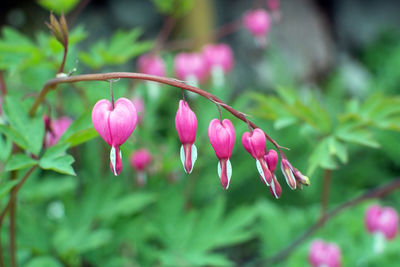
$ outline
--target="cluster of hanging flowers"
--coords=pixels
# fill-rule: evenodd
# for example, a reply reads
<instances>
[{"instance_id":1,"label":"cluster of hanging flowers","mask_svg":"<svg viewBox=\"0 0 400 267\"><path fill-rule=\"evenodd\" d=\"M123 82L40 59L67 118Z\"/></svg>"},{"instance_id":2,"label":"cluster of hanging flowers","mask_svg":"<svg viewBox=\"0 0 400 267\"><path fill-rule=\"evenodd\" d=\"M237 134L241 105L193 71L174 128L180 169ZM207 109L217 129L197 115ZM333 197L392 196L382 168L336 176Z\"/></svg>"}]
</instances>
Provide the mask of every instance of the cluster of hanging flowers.
<instances>
[{"instance_id":1,"label":"cluster of hanging flowers","mask_svg":"<svg viewBox=\"0 0 400 267\"><path fill-rule=\"evenodd\" d=\"M94 107L92 113L92 119L94 127L99 134L111 148L110 155L110 167L114 175L119 175L122 169L122 154L119 147L126 141L135 129L138 118L136 109L132 101L126 98L120 98L114 103L104 99L97 102ZM249 126L250 130L242 135L242 144L246 151L255 159L257 168L262 182L269 187L272 195L278 199L281 195L282 189L276 177L275 172L278 160L278 154L275 150L271 149L267 151L266 147L267 139L267 135L259 128L253 129ZM209 140L219 161L217 171L222 187L226 190L230 185L232 174L232 165L230 161L235 140L235 131L232 122L228 119L211 119L208 130ZM178 109L175 118L175 125L181 143L180 156L184 169L187 174L191 173L197 158L197 149L195 145L197 126L197 118L194 112L190 108L188 103L184 100L180 100ZM291 165L284 155L282 151L280 151L282 157L281 168L287 183L292 190L303 185L309 185L309 179ZM131 166L139 172L137 181L138 185L144 185L146 181L146 177L144 171L151 160L151 154L146 150L140 150L131 155Z\"/></svg>"}]
</instances>

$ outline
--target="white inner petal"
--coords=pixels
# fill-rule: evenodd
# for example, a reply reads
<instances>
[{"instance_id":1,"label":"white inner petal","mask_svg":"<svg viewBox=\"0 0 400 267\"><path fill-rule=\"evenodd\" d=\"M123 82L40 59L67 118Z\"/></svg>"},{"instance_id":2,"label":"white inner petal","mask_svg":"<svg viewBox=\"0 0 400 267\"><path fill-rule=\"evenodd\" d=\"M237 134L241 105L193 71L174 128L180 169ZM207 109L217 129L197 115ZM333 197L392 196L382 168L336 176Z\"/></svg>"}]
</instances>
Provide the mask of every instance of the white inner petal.
<instances>
[{"instance_id":1,"label":"white inner petal","mask_svg":"<svg viewBox=\"0 0 400 267\"><path fill-rule=\"evenodd\" d=\"M182 144L180 151L180 158L183 165L184 170L186 171L185 166L185 154L184 149Z\"/></svg>"},{"instance_id":2,"label":"white inner petal","mask_svg":"<svg viewBox=\"0 0 400 267\"><path fill-rule=\"evenodd\" d=\"M193 144L191 148L191 153L192 167L189 173L191 173L193 169L195 162L197 159L197 147Z\"/></svg>"},{"instance_id":3,"label":"white inner petal","mask_svg":"<svg viewBox=\"0 0 400 267\"><path fill-rule=\"evenodd\" d=\"M116 152L114 147L112 147L110 153L110 160L113 167L114 176L115 174L117 177L116 169Z\"/></svg>"},{"instance_id":4,"label":"white inner petal","mask_svg":"<svg viewBox=\"0 0 400 267\"><path fill-rule=\"evenodd\" d=\"M232 175L232 167L229 159L228 159L226 164L227 172L228 183L227 190L228 188L229 187Z\"/></svg>"},{"instance_id":5,"label":"white inner petal","mask_svg":"<svg viewBox=\"0 0 400 267\"><path fill-rule=\"evenodd\" d=\"M257 158L256 163L257 169L260 175L266 184L268 187L269 185L270 184L266 181L265 177L261 164Z\"/></svg>"}]
</instances>

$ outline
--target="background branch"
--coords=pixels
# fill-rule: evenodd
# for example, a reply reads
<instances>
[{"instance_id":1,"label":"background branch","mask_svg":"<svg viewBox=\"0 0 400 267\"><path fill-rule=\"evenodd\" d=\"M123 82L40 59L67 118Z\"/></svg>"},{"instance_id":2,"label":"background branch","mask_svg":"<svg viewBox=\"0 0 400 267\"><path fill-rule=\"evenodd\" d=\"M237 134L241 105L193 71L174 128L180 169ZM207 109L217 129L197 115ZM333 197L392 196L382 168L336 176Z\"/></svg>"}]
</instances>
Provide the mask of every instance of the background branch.
<instances>
[{"instance_id":1,"label":"background branch","mask_svg":"<svg viewBox=\"0 0 400 267\"><path fill-rule=\"evenodd\" d=\"M400 176L393 181L385 185L371 190L357 197L343 203L334 209L327 213L319 219L309 228L293 242L285 248L274 255L265 259L261 259L257 261L252 263L252 265L263 266L270 266L287 258L294 250L296 248L306 240L320 228L324 225L324 223L337 215L348 208L355 206L367 200L375 198L381 198L400 188Z\"/></svg>"}]
</instances>

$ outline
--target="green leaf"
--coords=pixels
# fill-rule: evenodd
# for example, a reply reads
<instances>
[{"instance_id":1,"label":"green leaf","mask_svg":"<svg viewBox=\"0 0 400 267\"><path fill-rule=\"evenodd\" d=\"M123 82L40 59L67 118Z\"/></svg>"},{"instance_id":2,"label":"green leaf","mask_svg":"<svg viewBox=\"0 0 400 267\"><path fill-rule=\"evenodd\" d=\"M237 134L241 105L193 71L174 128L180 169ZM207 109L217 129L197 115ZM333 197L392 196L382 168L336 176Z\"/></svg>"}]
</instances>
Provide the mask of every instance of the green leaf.
<instances>
[{"instance_id":1,"label":"green leaf","mask_svg":"<svg viewBox=\"0 0 400 267\"><path fill-rule=\"evenodd\" d=\"M145 193L136 193L113 201L109 203L111 205L105 206L100 216L105 219L110 218L116 218L119 216L124 216L131 215L140 211L155 201L155 197L151 194Z\"/></svg>"},{"instance_id":2,"label":"green leaf","mask_svg":"<svg viewBox=\"0 0 400 267\"><path fill-rule=\"evenodd\" d=\"M36 257L29 261L25 266L28 267L62 267L63 265L56 259L50 256L38 256L40 257Z\"/></svg>"},{"instance_id":3,"label":"green leaf","mask_svg":"<svg viewBox=\"0 0 400 267\"><path fill-rule=\"evenodd\" d=\"M34 118L30 119L28 116L26 107L18 98L11 96L7 96L5 101L4 110L6 114L11 126L21 135L26 142L22 141L22 139L17 136L19 144L34 154L38 155L42 147L43 142L44 130L44 123L42 117L38 116ZM12 136L16 138L16 135Z\"/></svg>"},{"instance_id":4,"label":"green leaf","mask_svg":"<svg viewBox=\"0 0 400 267\"><path fill-rule=\"evenodd\" d=\"M160 13L166 14L167 15L178 16L182 16L189 12L192 9L194 2L193 0L152 0L152 1L156 6Z\"/></svg>"},{"instance_id":5,"label":"green leaf","mask_svg":"<svg viewBox=\"0 0 400 267\"><path fill-rule=\"evenodd\" d=\"M5 182L0 185L0 199L6 195L19 181L17 180L10 180Z\"/></svg>"},{"instance_id":6,"label":"green leaf","mask_svg":"<svg viewBox=\"0 0 400 267\"><path fill-rule=\"evenodd\" d=\"M74 161L74 158L70 155L66 154L65 150L68 148L68 144L58 144L48 149L40 160L39 164L42 169L51 170L64 174L72 175L76 175L71 165Z\"/></svg>"},{"instance_id":7,"label":"green leaf","mask_svg":"<svg viewBox=\"0 0 400 267\"><path fill-rule=\"evenodd\" d=\"M309 158L309 162L308 167L307 174L311 176L318 167L319 167L330 170L337 169L337 164L329 150L329 137L327 137L318 142L316 146L311 154Z\"/></svg>"},{"instance_id":8,"label":"green leaf","mask_svg":"<svg viewBox=\"0 0 400 267\"><path fill-rule=\"evenodd\" d=\"M79 0L39 0L38 2L41 6L49 11L53 11L54 12L58 15L60 15L62 13L68 14L79 2Z\"/></svg>"},{"instance_id":9,"label":"green leaf","mask_svg":"<svg viewBox=\"0 0 400 267\"><path fill-rule=\"evenodd\" d=\"M5 167L6 171L9 171L16 170L33 166L37 164L37 161L34 159L25 154L16 154L11 157L11 158L7 163Z\"/></svg>"},{"instance_id":10,"label":"green leaf","mask_svg":"<svg viewBox=\"0 0 400 267\"><path fill-rule=\"evenodd\" d=\"M342 163L347 163L348 159L348 155L347 146L341 142L336 139L336 138L332 136L328 138L328 142L329 152L331 155L336 155Z\"/></svg>"},{"instance_id":11,"label":"green leaf","mask_svg":"<svg viewBox=\"0 0 400 267\"><path fill-rule=\"evenodd\" d=\"M88 141L98 136L98 135L93 126L91 118L91 112L87 112L79 117L78 119L74 121L60 139L58 143L69 143L71 148L72 147Z\"/></svg>"},{"instance_id":12,"label":"green leaf","mask_svg":"<svg viewBox=\"0 0 400 267\"><path fill-rule=\"evenodd\" d=\"M19 146L25 150L28 148L28 143L24 137L17 131L15 129L8 127L10 126L2 125L0 123L0 132L1 132L14 142Z\"/></svg>"},{"instance_id":13,"label":"green leaf","mask_svg":"<svg viewBox=\"0 0 400 267\"><path fill-rule=\"evenodd\" d=\"M90 52L81 52L79 56L82 61L83 62L90 67L96 69L103 67L106 65L117 65L125 63L134 57L144 53L153 47L153 42L149 41L137 41L142 32L137 28L130 31L119 31L114 34L111 38L109 42L103 40L98 42L90 48Z\"/></svg>"},{"instance_id":14,"label":"green leaf","mask_svg":"<svg viewBox=\"0 0 400 267\"><path fill-rule=\"evenodd\" d=\"M335 134L338 139L348 142L366 146L374 148L379 148L380 144L373 138L373 136L372 132L364 128L354 125L344 125L337 130Z\"/></svg>"}]
</instances>

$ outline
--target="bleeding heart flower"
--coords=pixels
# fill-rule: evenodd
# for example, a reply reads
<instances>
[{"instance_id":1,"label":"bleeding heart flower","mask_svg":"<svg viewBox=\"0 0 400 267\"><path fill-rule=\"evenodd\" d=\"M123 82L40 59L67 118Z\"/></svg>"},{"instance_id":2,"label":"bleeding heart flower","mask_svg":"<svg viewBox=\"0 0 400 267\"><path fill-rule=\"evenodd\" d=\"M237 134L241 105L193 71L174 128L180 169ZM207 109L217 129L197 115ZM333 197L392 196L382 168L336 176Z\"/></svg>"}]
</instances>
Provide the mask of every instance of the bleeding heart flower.
<instances>
[{"instance_id":1,"label":"bleeding heart flower","mask_svg":"<svg viewBox=\"0 0 400 267\"><path fill-rule=\"evenodd\" d=\"M398 215L397 211L391 207L382 207L378 205L371 205L367 210L365 216L365 223L367 230L371 233L375 233L379 232L383 234L385 238L389 240L395 238L398 232L398 226L399 222Z\"/></svg>"},{"instance_id":2,"label":"bleeding heart flower","mask_svg":"<svg viewBox=\"0 0 400 267\"><path fill-rule=\"evenodd\" d=\"M203 54L199 53L179 53L174 60L174 65L175 75L179 78L177 79L186 80L195 84L202 81L206 79L208 75L208 71L206 63L204 59Z\"/></svg>"},{"instance_id":3,"label":"bleeding heart flower","mask_svg":"<svg viewBox=\"0 0 400 267\"><path fill-rule=\"evenodd\" d=\"M140 56L137 63L139 72L146 74L160 76L166 76L166 69L164 61L160 56L156 55L149 54L145 54L141 56Z\"/></svg>"},{"instance_id":4,"label":"bleeding heart flower","mask_svg":"<svg viewBox=\"0 0 400 267\"><path fill-rule=\"evenodd\" d=\"M108 100L104 99L98 101L95 105L92 111L92 120L94 127L101 137L111 146L110 157L110 167L115 176L119 175L122 169L122 157L120 147L130 136L135 128L137 121L137 113L134 105L129 99L121 98L114 103L114 108Z\"/></svg>"},{"instance_id":5,"label":"bleeding heart flower","mask_svg":"<svg viewBox=\"0 0 400 267\"><path fill-rule=\"evenodd\" d=\"M192 171L195 162L197 158L197 149L194 144L196 136L197 124L197 119L195 114L190 108L187 102L183 100L180 100L179 105L175 119L176 129L178 133L180 140L182 144L180 152L180 156L186 173L190 174Z\"/></svg>"},{"instance_id":6,"label":"bleeding heart flower","mask_svg":"<svg viewBox=\"0 0 400 267\"><path fill-rule=\"evenodd\" d=\"M44 116L45 125L46 131L44 144L46 148L54 145L57 144L60 138L68 128L71 124L74 121L70 118L65 116L58 119L54 120L51 119L46 116Z\"/></svg>"},{"instance_id":7,"label":"bleeding heart flower","mask_svg":"<svg viewBox=\"0 0 400 267\"><path fill-rule=\"evenodd\" d=\"M271 24L270 17L267 12L263 9L257 9L255 10L250 10L245 13L243 19L244 25L251 34L256 37L263 37L268 33Z\"/></svg>"},{"instance_id":8,"label":"bleeding heart flower","mask_svg":"<svg viewBox=\"0 0 400 267\"><path fill-rule=\"evenodd\" d=\"M327 243L322 240L314 240L310 246L309 255L309 260L310 264L314 267L320 267L324 266L329 267L341 267L341 250L336 244L332 243Z\"/></svg>"},{"instance_id":9,"label":"bleeding heart flower","mask_svg":"<svg viewBox=\"0 0 400 267\"><path fill-rule=\"evenodd\" d=\"M235 133L234 128L230 120L224 119L221 124L221 121L217 119L214 119L209 123L208 133L209 139L212 146L216 154L219 159L218 168L218 173L222 185L225 190L228 189L230 182L232 173L232 169L230 159L235 140Z\"/></svg>"},{"instance_id":10,"label":"bleeding heart flower","mask_svg":"<svg viewBox=\"0 0 400 267\"><path fill-rule=\"evenodd\" d=\"M268 186L272 185L273 179L272 175L268 167L264 157L266 153L266 140L265 133L261 129L257 128L250 132L245 132L242 136L242 143L245 149L249 152L252 157L256 159L256 165L263 182Z\"/></svg>"},{"instance_id":11,"label":"bleeding heart flower","mask_svg":"<svg viewBox=\"0 0 400 267\"><path fill-rule=\"evenodd\" d=\"M214 68L218 67L220 68L226 73L232 70L234 63L233 53L232 50L229 45L221 43L222 44L212 44L206 45L203 49L203 53L205 61L210 72Z\"/></svg>"},{"instance_id":12,"label":"bleeding heart flower","mask_svg":"<svg viewBox=\"0 0 400 267\"><path fill-rule=\"evenodd\" d=\"M268 152L265 156L264 154L264 158L270 171L272 175L273 183L274 186L271 186L270 189L271 194L276 198L280 198L282 191L281 187L276 177L275 172L278 160L278 155L276 151L272 149L268 151Z\"/></svg>"},{"instance_id":13,"label":"bleeding heart flower","mask_svg":"<svg viewBox=\"0 0 400 267\"><path fill-rule=\"evenodd\" d=\"M146 182L147 179L145 170L150 163L152 159L151 155L147 149L140 149L131 154L130 161L132 168L133 168L138 172L137 179L137 183L139 186L143 186L147 183Z\"/></svg>"}]
</instances>

